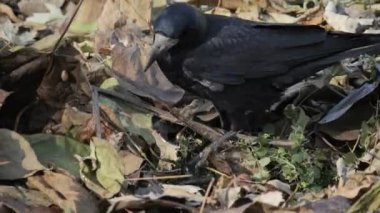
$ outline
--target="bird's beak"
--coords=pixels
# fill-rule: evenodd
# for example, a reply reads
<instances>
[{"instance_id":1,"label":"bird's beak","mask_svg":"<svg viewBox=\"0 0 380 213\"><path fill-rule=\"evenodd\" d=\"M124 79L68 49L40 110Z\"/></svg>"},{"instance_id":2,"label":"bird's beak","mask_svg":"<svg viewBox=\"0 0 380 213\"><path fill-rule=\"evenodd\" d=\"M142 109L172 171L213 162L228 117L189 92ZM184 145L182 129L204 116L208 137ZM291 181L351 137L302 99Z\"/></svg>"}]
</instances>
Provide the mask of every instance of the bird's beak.
<instances>
[{"instance_id":1,"label":"bird's beak","mask_svg":"<svg viewBox=\"0 0 380 213\"><path fill-rule=\"evenodd\" d=\"M154 40L151 51L150 51L148 60L146 66L145 64L144 72L159 58L165 54L168 50L176 44L178 43L178 39L175 39L167 37L161 34L157 33L158 34L155 34Z\"/></svg>"}]
</instances>

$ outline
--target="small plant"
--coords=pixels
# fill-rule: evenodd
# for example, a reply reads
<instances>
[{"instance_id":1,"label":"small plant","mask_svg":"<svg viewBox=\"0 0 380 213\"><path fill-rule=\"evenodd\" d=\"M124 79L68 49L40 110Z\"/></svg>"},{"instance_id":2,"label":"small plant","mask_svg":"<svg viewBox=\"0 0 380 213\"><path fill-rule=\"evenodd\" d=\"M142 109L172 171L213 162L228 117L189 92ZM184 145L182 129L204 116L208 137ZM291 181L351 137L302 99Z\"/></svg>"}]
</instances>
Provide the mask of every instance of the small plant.
<instances>
[{"instance_id":1,"label":"small plant","mask_svg":"<svg viewBox=\"0 0 380 213\"><path fill-rule=\"evenodd\" d=\"M293 120L292 129L289 135L288 140L292 142L293 146L284 148L284 147L269 146L269 141L273 140L269 134L260 134L256 140L256 145L251 145L254 143L241 142L240 144L244 150L246 150L247 156L244 161L245 165L251 168L259 173L252 175L256 180L261 181L277 178L296 186L302 190L307 190L318 189L331 183L335 175L335 168L329 160L327 152L320 150L314 150L305 148L308 141L304 135L304 131L309 119L305 114L301 108L295 108L287 110L289 117Z\"/></svg>"}]
</instances>

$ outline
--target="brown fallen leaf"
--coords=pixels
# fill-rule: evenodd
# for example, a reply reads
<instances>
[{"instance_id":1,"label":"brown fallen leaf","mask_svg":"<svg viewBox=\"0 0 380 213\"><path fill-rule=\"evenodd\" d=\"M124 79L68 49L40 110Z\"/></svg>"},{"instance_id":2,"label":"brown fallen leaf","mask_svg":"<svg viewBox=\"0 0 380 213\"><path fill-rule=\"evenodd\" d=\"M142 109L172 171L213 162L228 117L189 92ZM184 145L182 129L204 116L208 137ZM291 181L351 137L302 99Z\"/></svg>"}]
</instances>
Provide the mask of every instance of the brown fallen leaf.
<instances>
[{"instance_id":1,"label":"brown fallen leaf","mask_svg":"<svg viewBox=\"0 0 380 213\"><path fill-rule=\"evenodd\" d=\"M185 92L181 89L172 85L162 73L158 66L154 64L147 73L142 72L142 67L146 60L150 46L145 42L146 38L143 37L142 30L146 30L150 29L151 7L149 0L129 0L123 1L119 0L115 1L109 0L105 4L102 14L98 20L98 29L95 35L95 47L97 51L106 53L112 50L112 60L113 58L112 68L117 73L111 72L112 75L120 81L121 86L126 88L130 91L140 96L148 97L154 100L158 99L167 103L177 103L182 97Z\"/></svg>"},{"instance_id":2,"label":"brown fallen leaf","mask_svg":"<svg viewBox=\"0 0 380 213\"><path fill-rule=\"evenodd\" d=\"M274 22L281 23L295 23L299 20L298 19L292 16L286 14L274 12L269 12L269 15L273 18Z\"/></svg>"},{"instance_id":3,"label":"brown fallen leaf","mask_svg":"<svg viewBox=\"0 0 380 213\"><path fill-rule=\"evenodd\" d=\"M362 212L366 211L367 212L377 212L380 207L379 197L380 193L379 194L380 186L380 182L378 181L374 186L356 201L350 208L347 212L349 213Z\"/></svg>"},{"instance_id":4,"label":"brown fallen leaf","mask_svg":"<svg viewBox=\"0 0 380 213\"><path fill-rule=\"evenodd\" d=\"M62 126L68 130L73 126L83 126L91 119L92 115L88 113L82 112L75 108L67 105L62 115Z\"/></svg>"},{"instance_id":5,"label":"brown fallen leaf","mask_svg":"<svg viewBox=\"0 0 380 213\"><path fill-rule=\"evenodd\" d=\"M24 31L22 31L20 27L16 24L14 24L6 17L2 16L1 18L0 16L0 38L10 44L8 45L11 46L17 46L14 48L19 48L25 45L29 45L29 44L33 43L37 35L37 31L32 29Z\"/></svg>"},{"instance_id":6,"label":"brown fallen leaf","mask_svg":"<svg viewBox=\"0 0 380 213\"><path fill-rule=\"evenodd\" d=\"M174 162L176 162L179 158L178 154L180 147L177 145L172 144L164 139L160 134L155 131L152 131L152 134L155 139L156 144L160 151L160 159L158 165L160 169L166 170L170 170L174 168L175 164Z\"/></svg>"},{"instance_id":7,"label":"brown fallen leaf","mask_svg":"<svg viewBox=\"0 0 380 213\"><path fill-rule=\"evenodd\" d=\"M150 11L150 5L145 3L150 2L146 0L141 1L135 0L127 0L129 1L119 0L114 1L112 0L106 0L101 14L97 21L97 30L95 34L95 47L98 52L104 52L108 54L112 44L109 42L112 38L113 31L117 28L121 19L130 23L135 23L136 27L140 29L149 29L149 24L150 16L151 14L147 12ZM139 4L139 10L136 10L136 4ZM134 10L132 13L125 12L130 10ZM127 16L124 15L127 14Z\"/></svg>"},{"instance_id":8,"label":"brown fallen leaf","mask_svg":"<svg viewBox=\"0 0 380 213\"><path fill-rule=\"evenodd\" d=\"M47 207L51 206L53 204L42 192L35 190L29 189L19 186L8 186L2 185L4 186L0 186L0 196L4 198L5 197L12 198L21 202L25 205L32 207L42 206ZM0 200L4 201L5 200L1 199Z\"/></svg>"},{"instance_id":9,"label":"brown fallen leaf","mask_svg":"<svg viewBox=\"0 0 380 213\"><path fill-rule=\"evenodd\" d=\"M334 30L339 31L354 33L356 33L356 32L359 27L366 26L370 26L374 23L374 19L372 18L353 18L346 15L340 14L337 11L336 5L332 2L334 1L329 1L326 7L325 6L324 18L329 25L333 27Z\"/></svg>"},{"instance_id":10,"label":"brown fallen leaf","mask_svg":"<svg viewBox=\"0 0 380 213\"><path fill-rule=\"evenodd\" d=\"M97 206L97 201L93 195L91 194L71 177L59 173L55 173L50 171L46 171L43 175L30 176L27 180L27 185L40 191L50 198L50 200L63 209L69 210L73 212L95 212L93 213L101 212Z\"/></svg>"},{"instance_id":11,"label":"brown fallen leaf","mask_svg":"<svg viewBox=\"0 0 380 213\"><path fill-rule=\"evenodd\" d=\"M144 54L137 43L132 43L127 48L120 44L115 46L112 51L113 65L113 69L117 71L116 76L121 86L128 89L128 90L137 95L150 98L154 100L160 100L172 104L176 103L181 100L185 92L180 88L173 85L165 76L155 63L145 74L142 70L143 63L141 56Z\"/></svg>"},{"instance_id":12,"label":"brown fallen leaf","mask_svg":"<svg viewBox=\"0 0 380 213\"><path fill-rule=\"evenodd\" d=\"M123 209L129 209L133 210L140 209L140 210L159 209L163 208L167 212L171 212L171 210L182 210L186 212L193 212L193 206L199 206L203 200L203 196L200 194L201 188L194 186L182 185L174 185L165 184L163 187L163 192L159 194L155 193L150 193L146 195L127 195L110 199L111 206L109 207L108 212L111 212ZM182 200L182 202L176 202L171 200L176 199Z\"/></svg>"},{"instance_id":13,"label":"brown fallen leaf","mask_svg":"<svg viewBox=\"0 0 380 213\"><path fill-rule=\"evenodd\" d=\"M45 6L45 2L46 3L52 4L58 7L60 7L63 5L64 1L65 0L21 0L17 4L20 10L20 12L27 16L30 16L34 14L35 13L49 12L48 8Z\"/></svg>"},{"instance_id":14,"label":"brown fallen leaf","mask_svg":"<svg viewBox=\"0 0 380 213\"><path fill-rule=\"evenodd\" d=\"M218 202L224 207L231 208L234 203L243 196L244 193L243 192L244 190L240 187L226 187L228 188L217 189L215 192Z\"/></svg>"},{"instance_id":15,"label":"brown fallen leaf","mask_svg":"<svg viewBox=\"0 0 380 213\"><path fill-rule=\"evenodd\" d=\"M231 11L222 7L216 7L212 9L211 10L206 12L206 14L210 14L219 15L228 16L228 17L232 15Z\"/></svg>"},{"instance_id":16,"label":"brown fallen leaf","mask_svg":"<svg viewBox=\"0 0 380 213\"><path fill-rule=\"evenodd\" d=\"M232 9L243 8L248 6L248 2L243 0L221 0L220 3L220 7L228 9Z\"/></svg>"},{"instance_id":17,"label":"brown fallen leaf","mask_svg":"<svg viewBox=\"0 0 380 213\"><path fill-rule=\"evenodd\" d=\"M34 174L38 171L44 170L45 168L38 160L33 150L28 142L22 136L15 132L5 129L0 129L0 180L12 180L24 178Z\"/></svg>"},{"instance_id":18,"label":"brown fallen leaf","mask_svg":"<svg viewBox=\"0 0 380 213\"><path fill-rule=\"evenodd\" d=\"M73 34L78 35L83 35L92 33L100 26L97 26L97 22L103 20L99 20L99 16L100 16L104 6L106 0L90 0L92 1L85 0L79 9L79 10L73 22L72 22L68 31ZM75 10L73 9L74 10L70 11L68 17L72 16ZM64 24L62 25L65 26L69 23L69 19L66 19Z\"/></svg>"},{"instance_id":19,"label":"brown fallen leaf","mask_svg":"<svg viewBox=\"0 0 380 213\"><path fill-rule=\"evenodd\" d=\"M45 3L46 8L48 8L48 12L43 12L35 13L31 16L26 19L27 22L37 23L40 24L44 24L49 25L47 24L53 23L53 21L59 20L64 18L64 16L60 8L53 4L47 3Z\"/></svg>"},{"instance_id":20,"label":"brown fallen leaf","mask_svg":"<svg viewBox=\"0 0 380 213\"><path fill-rule=\"evenodd\" d=\"M375 13L372 3L367 9L365 4L362 4L358 3L360 4L356 4L348 5L345 9L344 7L344 11L349 17L356 18L375 18Z\"/></svg>"},{"instance_id":21,"label":"brown fallen leaf","mask_svg":"<svg viewBox=\"0 0 380 213\"><path fill-rule=\"evenodd\" d=\"M121 154L121 158L124 166L124 175L127 176L134 173L135 172L140 169L141 166L144 161L144 159L128 151L122 150L119 153L120 156Z\"/></svg>"},{"instance_id":22,"label":"brown fallen leaf","mask_svg":"<svg viewBox=\"0 0 380 213\"><path fill-rule=\"evenodd\" d=\"M263 193L259 195L258 196L253 198L254 201L270 205L274 206L278 206L283 202L285 201L283 195L283 193L279 191L268 191L270 192Z\"/></svg>"},{"instance_id":23,"label":"brown fallen leaf","mask_svg":"<svg viewBox=\"0 0 380 213\"><path fill-rule=\"evenodd\" d=\"M323 20L322 13L323 15L323 11L321 9L319 12L315 13L315 14L308 17L303 20L299 21L298 23L306 25L318 25L322 24Z\"/></svg>"},{"instance_id":24,"label":"brown fallen leaf","mask_svg":"<svg viewBox=\"0 0 380 213\"><path fill-rule=\"evenodd\" d=\"M354 199L361 195L362 192L367 190L368 189L376 182L378 178L374 177L371 175L367 175L359 173L355 173L348 176L342 185L338 186L336 190L335 195L344 197L350 199Z\"/></svg>"},{"instance_id":25,"label":"brown fallen leaf","mask_svg":"<svg viewBox=\"0 0 380 213\"><path fill-rule=\"evenodd\" d=\"M273 180L269 180L271 181L266 182L266 184L271 186L278 190L279 190L286 193L290 195L292 192L290 188L290 185L279 180L275 179Z\"/></svg>"},{"instance_id":26,"label":"brown fallen leaf","mask_svg":"<svg viewBox=\"0 0 380 213\"><path fill-rule=\"evenodd\" d=\"M0 14L4 14L8 16L10 20L13 20L11 21L18 23L16 22L21 22L22 20L17 17L13 12L12 8L5 4L1 3L0 4Z\"/></svg>"}]
</instances>

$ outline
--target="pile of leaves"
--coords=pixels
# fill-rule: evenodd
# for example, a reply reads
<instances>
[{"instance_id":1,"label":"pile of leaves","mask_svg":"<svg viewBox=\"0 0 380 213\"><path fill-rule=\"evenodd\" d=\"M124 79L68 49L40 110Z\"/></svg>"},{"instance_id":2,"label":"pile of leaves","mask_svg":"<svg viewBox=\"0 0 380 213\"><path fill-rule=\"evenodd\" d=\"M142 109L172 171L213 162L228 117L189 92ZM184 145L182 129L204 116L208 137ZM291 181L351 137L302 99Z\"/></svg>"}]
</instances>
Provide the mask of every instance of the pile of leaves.
<instances>
[{"instance_id":1,"label":"pile of leaves","mask_svg":"<svg viewBox=\"0 0 380 213\"><path fill-rule=\"evenodd\" d=\"M0 190L1 212L133 212L137 211L180 212L371 212L380 208L379 114L378 89L380 68L377 56L369 55L347 59L288 89L282 101L275 106L284 116L265 125L262 132L251 135L224 131L219 128L219 115L209 101L197 98L168 81L155 63L147 72L142 72L152 40L151 21L169 2L162 0L22 0L16 1L0 0ZM279 0L194 0L189 2L206 13L237 17L254 21L319 25L326 29L357 33L379 33L380 2L359 1Z\"/></svg>"}]
</instances>

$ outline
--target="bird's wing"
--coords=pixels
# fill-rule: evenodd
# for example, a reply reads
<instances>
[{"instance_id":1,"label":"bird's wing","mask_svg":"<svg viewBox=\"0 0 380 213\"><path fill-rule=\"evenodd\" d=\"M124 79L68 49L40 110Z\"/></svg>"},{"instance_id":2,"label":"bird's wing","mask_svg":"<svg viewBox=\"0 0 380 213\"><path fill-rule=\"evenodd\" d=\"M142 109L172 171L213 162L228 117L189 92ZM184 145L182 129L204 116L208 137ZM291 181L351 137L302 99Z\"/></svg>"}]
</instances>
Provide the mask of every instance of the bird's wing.
<instances>
[{"instance_id":1,"label":"bird's wing","mask_svg":"<svg viewBox=\"0 0 380 213\"><path fill-rule=\"evenodd\" d=\"M184 62L183 68L186 73L197 79L206 79L210 81L226 84L234 85L243 83L245 78L263 78L284 73L288 71L290 65L309 58L318 57L318 52L314 53L307 50L302 51L303 47L313 46L325 41L326 37L326 33L322 28L315 26L308 26L285 24L247 24L241 25L239 23L225 26L209 40L201 45L191 54L187 58Z\"/></svg>"}]
</instances>

